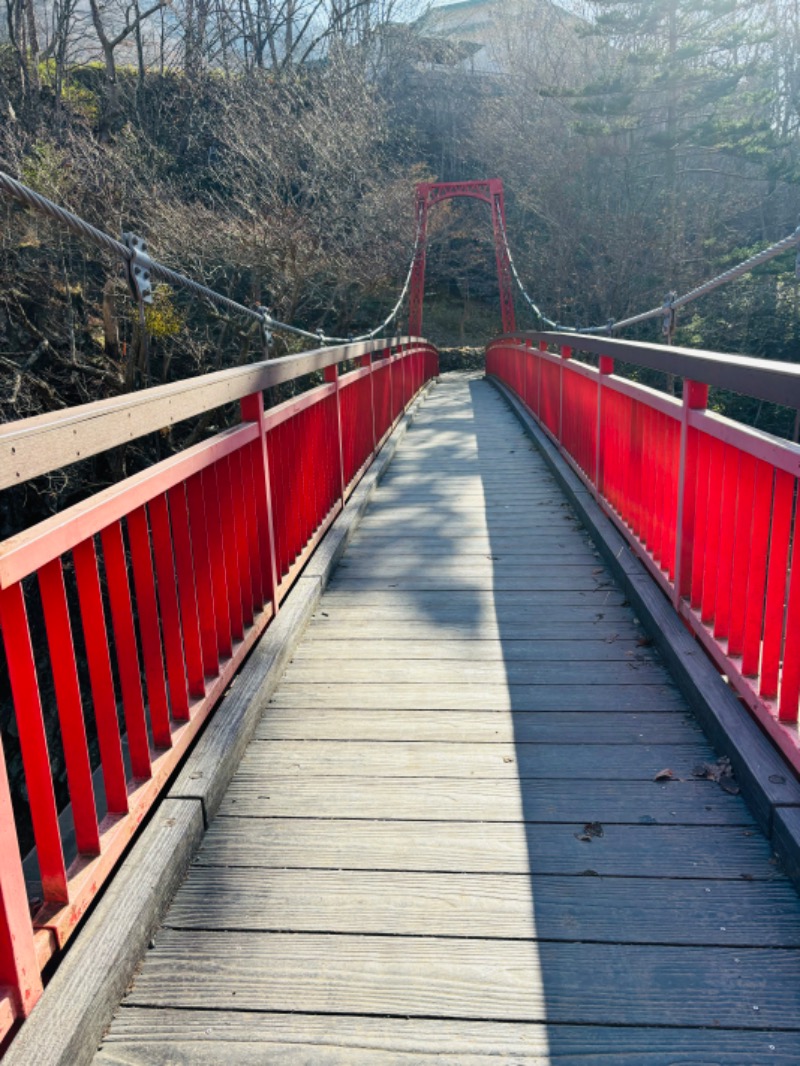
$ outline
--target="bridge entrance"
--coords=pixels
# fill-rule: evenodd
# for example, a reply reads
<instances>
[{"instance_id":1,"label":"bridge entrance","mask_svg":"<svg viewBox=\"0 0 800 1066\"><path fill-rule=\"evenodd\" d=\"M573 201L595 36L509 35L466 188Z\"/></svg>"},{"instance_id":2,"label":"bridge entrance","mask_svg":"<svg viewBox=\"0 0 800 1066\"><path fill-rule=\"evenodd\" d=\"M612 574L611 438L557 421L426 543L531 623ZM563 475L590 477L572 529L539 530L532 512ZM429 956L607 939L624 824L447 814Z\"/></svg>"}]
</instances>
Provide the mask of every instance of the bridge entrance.
<instances>
[{"instance_id":1,"label":"bridge entrance","mask_svg":"<svg viewBox=\"0 0 800 1066\"><path fill-rule=\"evenodd\" d=\"M478 199L488 204L491 209L501 308L503 333L510 333L516 329L512 289L512 277L505 237L504 193L502 179L489 180L448 183L419 183L416 188L416 203L417 239L416 252L412 270L409 318L409 332L411 336L422 336L422 328L425 268L426 264L426 236L428 212L435 204L450 198L463 197Z\"/></svg>"}]
</instances>

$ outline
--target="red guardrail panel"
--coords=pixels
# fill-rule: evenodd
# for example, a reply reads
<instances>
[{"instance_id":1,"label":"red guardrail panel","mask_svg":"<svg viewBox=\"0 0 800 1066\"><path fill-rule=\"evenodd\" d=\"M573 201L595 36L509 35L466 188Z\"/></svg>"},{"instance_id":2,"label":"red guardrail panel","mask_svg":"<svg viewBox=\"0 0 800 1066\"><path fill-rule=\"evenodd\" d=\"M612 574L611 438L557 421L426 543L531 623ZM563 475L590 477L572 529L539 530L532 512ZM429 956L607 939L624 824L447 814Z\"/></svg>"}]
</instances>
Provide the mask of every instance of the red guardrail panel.
<instances>
[{"instance_id":1,"label":"red guardrail panel","mask_svg":"<svg viewBox=\"0 0 800 1066\"><path fill-rule=\"evenodd\" d=\"M719 667L768 732L800 771L800 736L796 728L800 703L800 573L799 446L706 411L708 386L685 379L683 401L613 375L613 360L601 354L599 369L565 358L531 348L532 339L509 336L492 343L487 350L487 372L500 378L521 397L626 536ZM747 373L757 392L774 391L775 366L764 362L764 384L758 384L758 361L732 357L732 375ZM697 370L724 385L724 357L699 353ZM669 369L670 349L647 345L643 363ZM624 345L625 361L636 362L636 344ZM680 352L681 368L691 365L691 352ZM602 341L592 338L592 352L602 351Z\"/></svg>"},{"instance_id":2,"label":"red guardrail panel","mask_svg":"<svg viewBox=\"0 0 800 1066\"><path fill-rule=\"evenodd\" d=\"M0 1037L31 1009L41 992L40 969L69 936L233 675L343 503L347 482L351 491L402 407L437 370L436 350L416 342L390 351L371 369L372 350L355 350L364 365L339 380L329 352L319 357L329 381L265 413L261 391L240 398L244 423L147 469L0 544L0 620L29 804L41 896L31 920L5 768L0 752ZM77 851L68 849L65 819L59 817L50 751L54 745L62 750ZM110 440L126 435L104 409ZM227 379L210 394L229 400ZM113 404L131 425L125 398ZM308 372L309 355L297 356L299 372ZM26 461L32 471L42 468L41 455ZM44 704L57 710L56 722L45 713ZM54 451L52 468L59 468L59 450ZM79 425L81 414L64 413Z\"/></svg>"}]
</instances>

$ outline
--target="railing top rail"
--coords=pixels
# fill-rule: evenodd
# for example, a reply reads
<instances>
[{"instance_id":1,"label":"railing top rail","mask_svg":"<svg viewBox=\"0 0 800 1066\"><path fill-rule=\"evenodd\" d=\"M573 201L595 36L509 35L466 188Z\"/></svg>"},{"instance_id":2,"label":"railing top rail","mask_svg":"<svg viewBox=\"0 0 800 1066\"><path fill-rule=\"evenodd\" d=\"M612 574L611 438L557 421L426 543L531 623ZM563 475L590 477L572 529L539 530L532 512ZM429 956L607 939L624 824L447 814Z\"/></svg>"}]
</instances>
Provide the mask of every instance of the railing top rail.
<instances>
[{"instance_id":1,"label":"railing top rail","mask_svg":"<svg viewBox=\"0 0 800 1066\"><path fill-rule=\"evenodd\" d=\"M619 360L722 388L744 395L800 409L800 365L739 355L725 354L687 348L561 332L520 331L498 337L492 342L525 339L557 345L592 354L610 356Z\"/></svg>"},{"instance_id":2,"label":"railing top rail","mask_svg":"<svg viewBox=\"0 0 800 1066\"><path fill-rule=\"evenodd\" d=\"M428 345L423 339L402 336L330 347L232 368L9 423L0 427L0 488L5 488L62 467L255 393L339 363L389 348L411 345Z\"/></svg>"}]
</instances>

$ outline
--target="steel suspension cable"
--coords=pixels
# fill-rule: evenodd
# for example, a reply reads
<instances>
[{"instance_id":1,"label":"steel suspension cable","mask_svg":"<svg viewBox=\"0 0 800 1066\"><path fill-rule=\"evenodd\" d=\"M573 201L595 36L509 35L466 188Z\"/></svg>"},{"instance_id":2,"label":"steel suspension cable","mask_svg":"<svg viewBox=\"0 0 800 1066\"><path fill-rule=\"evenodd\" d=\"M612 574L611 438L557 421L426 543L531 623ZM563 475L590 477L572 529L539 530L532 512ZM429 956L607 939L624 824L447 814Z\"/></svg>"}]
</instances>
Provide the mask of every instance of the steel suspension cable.
<instances>
[{"instance_id":1,"label":"steel suspension cable","mask_svg":"<svg viewBox=\"0 0 800 1066\"><path fill-rule=\"evenodd\" d=\"M699 285L680 296L671 293L662 305L618 321L609 319L605 324L587 327L561 325L544 315L526 291L514 264L502 218L498 216L499 225L512 273L523 296L536 315L547 325L557 331L588 334L595 333L611 333L651 319L672 315L679 308L750 272L756 267L800 245L800 226L792 233L729 269Z\"/></svg>"},{"instance_id":2,"label":"steel suspension cable","mask_svg":"<svg viewBox=\"0 0 800 1066\"><path fill-rule=\"evenodd\" d=\"M321 330L312 332L276 319L263 307L248 307L172 269L113 237L4 172L0 170L0 192L38 213L63 225L74 233L122 260L128 268L137 267L142 271L166 282L176 288L182 288L230 312L259 322L266 332L273 331L285 332L312 340L317 343L347 343L372 339L396 318L408 290L420 236L418 228L408 273L400 297L389 315L380 325L370 332L357 337L344 338L327 335Z\"/></svg>"}]
</instances>

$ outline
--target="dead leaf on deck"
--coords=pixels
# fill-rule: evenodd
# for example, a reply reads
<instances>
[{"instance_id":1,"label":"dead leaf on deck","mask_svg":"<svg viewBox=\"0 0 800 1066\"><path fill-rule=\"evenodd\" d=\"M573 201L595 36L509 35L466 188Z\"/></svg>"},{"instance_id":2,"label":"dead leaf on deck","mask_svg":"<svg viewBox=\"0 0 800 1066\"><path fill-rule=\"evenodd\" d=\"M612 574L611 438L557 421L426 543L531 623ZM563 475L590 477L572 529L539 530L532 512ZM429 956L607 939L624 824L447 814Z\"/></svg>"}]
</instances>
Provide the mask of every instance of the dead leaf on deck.
<instances>
[{"instance_id":1,"label":"dead leaf on deck","mask_svg":"<svg viewBox=\"0 0 800 1066\"><path fill-rule=\"evenodd\" d=\"M674 774L672 770L668 768L658 771L653 780L657 782L662 781L666 781L674 779Z\"/></svg>"},{"instance_id":2,"label":"dead leaf on deck","mask_svg":"<svg viewBox=\"0 0 800 1066\"><path fill-rule=\"evenodd\" d=\"M718 783L725 792L734 795L739 795L740 789L734 779L732 766L728 757L722 757L714 763L704 762L697 765L692 769L692 775L698 778L710 780Z\"/></svg>"},{"instance_id":3,"label":"dead leaf on deck","mask_svg":"<svg viewBox=\"0 0 800 1066\"><path fill-rule=\"evenodd\" d=\"M591 843L592 839L603 837L604 833L603 827L600 822L590 822L585 824L582 832L574 834L575 838L583 842L587 842Z\"/></svg>"}]
</instances>

